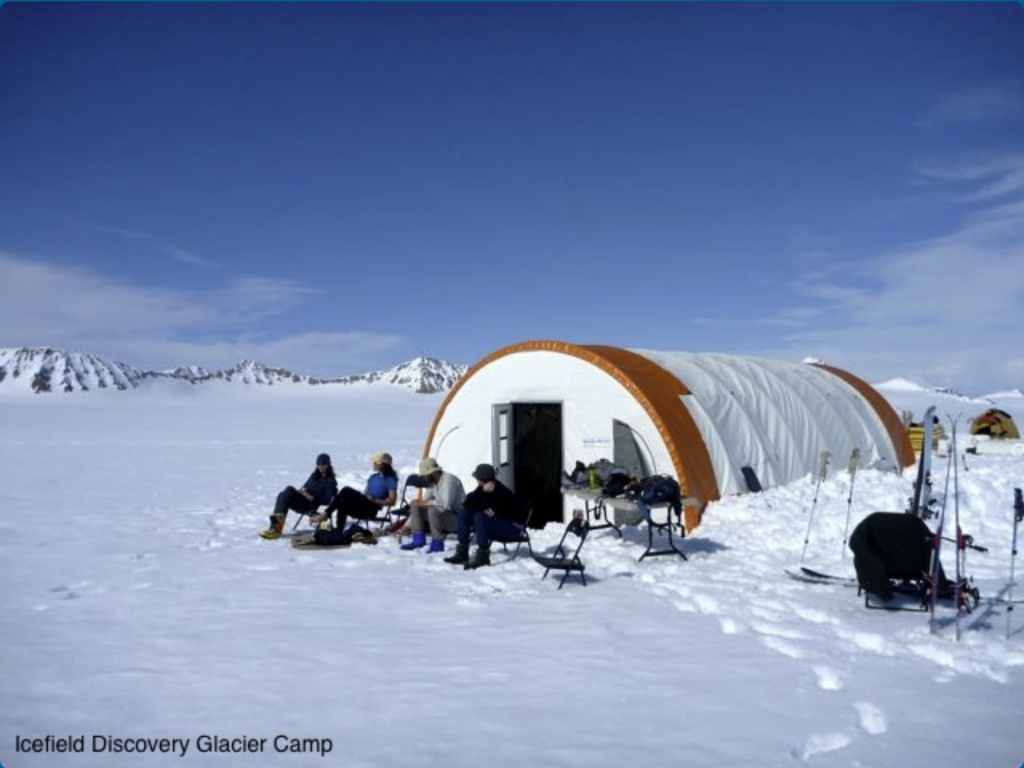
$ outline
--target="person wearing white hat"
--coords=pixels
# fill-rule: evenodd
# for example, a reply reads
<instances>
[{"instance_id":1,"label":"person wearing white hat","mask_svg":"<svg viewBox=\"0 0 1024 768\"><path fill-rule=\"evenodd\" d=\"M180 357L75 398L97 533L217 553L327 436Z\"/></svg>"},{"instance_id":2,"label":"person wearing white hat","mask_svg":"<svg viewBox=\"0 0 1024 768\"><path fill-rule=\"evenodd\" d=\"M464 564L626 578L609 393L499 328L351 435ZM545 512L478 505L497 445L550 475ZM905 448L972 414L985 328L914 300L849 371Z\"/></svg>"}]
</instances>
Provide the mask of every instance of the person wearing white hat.
<instances>
[{"instance_id":1,"label":"person wearing white hat","mask_svg":"<svg viewBox=\"0 0 1024 768\"><path fill-rule=\"evenodd\" d=\"M433 457L427 457L420 462L418 469L419 475L430 480L431 485L422 499L415 499L410 502L410 512L406 527L412 532L412 540L400 548L407 551L421 548L427 545L425 528L429 526L431 540L428 553L444 552L444 538L446 534L456 532L457 521L466 495L463 485L458 477L443 470Z\"/></svg>"}]
</instances>

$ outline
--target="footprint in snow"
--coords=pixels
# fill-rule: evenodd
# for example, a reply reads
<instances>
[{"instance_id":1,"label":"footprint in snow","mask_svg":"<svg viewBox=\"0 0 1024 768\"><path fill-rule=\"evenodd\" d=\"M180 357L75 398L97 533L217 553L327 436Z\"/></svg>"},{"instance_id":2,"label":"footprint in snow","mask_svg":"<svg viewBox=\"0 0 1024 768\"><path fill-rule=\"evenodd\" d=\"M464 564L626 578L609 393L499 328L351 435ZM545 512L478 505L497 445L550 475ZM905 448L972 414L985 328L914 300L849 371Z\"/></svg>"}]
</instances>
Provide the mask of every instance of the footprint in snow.
<instances>
[{"instance_id":1,"label":"footprint in snow","mask_svg":"<svg viewBox=\"0 0 1024 768\"><path fill-rule=\"evenodd\" d=\"M751 625L754 630L760 634L770 636L793 640L801 640L806 639L807 635L799 630L782 625L763 621L754 621Z\"/></svg>"},{"instance_id":2,"label":"footprint in snow","mask_svg":"<svg viewBox=\"0 0 1024 768\"><path fill-rule=\"evenodd\" d=\"M858 702L853 705L858 715L860 727L868 734L874 736L884 734L888 730L886 717L881 709L871 703L865 702Z\"/></svg>"},{"instance_id":3,"label":"footprint in snow","mask_svg":"<svg viewBox=\"0 0 1024 768\"><path fill-rule=\"evenodd\" d=\"M805 657L805 653L803 649L788 641L777 636L769 635L764 635L761 639L762 643L768 648L793 659L801 659Z\"/></svg>"},{"instance_id":4,"label":"footprint in snow","mask_svg":"<svg viewBox=\"0 0 1024 768\"><path fill-rule=\"evenodd\" d=\"M867 632L854 631L844 627L834 627L834 630L836 635L842 639L852 642L855 646L864 651L883 655L887 655L888 644L886 638L879 634Z\"/></svg>"},{"instance_id":5,"label":"footprint in snow","mask_svg":"<svg viewBox=\"0 0 1024 768\"><path fill-rule=\"evenodd\" d=\"M841 676L836 670L823 666L815 666L814 670L819 688L826 691L837 691L843 689L843 682Z\"/></svg>"},{"instance_id":6,"label":"footprint in snow","mask_svg":"<svg viewBox=\"0 0 1024 768\"><path fill-rule=\"evenodd\" d=\"M710 614L714 615L720 613L719 602L712 598L702 594L694 595L694 601L699 611L704 614Z\"/></svg>"},{"instance_id":7,"label":"footprint in snow","mask_svg":"<svg viewBox=\"0 0 1024 768\"><path fill-rule=\"evenodd\" d=\"M805 607L800 605L794 605L791 609L796 616L801 619L816 624L836 623L834 617L824 611Z\"/></svg>"},{"instance_id":8,"label":"footprint in snow","mask_svg":"<svg viewBox=\"0 0 1024 768\"><path fill-rule=\"evenodd\" d=\"M806 762L816 755L838 751L848 746L852 740L848 734L837 732L812 734L797 753L800 759Z\"/></svg>"},{"instance_id":9,"label":"footprint in snow","mask_svg":"<svg viewBox=\"0 0 1024 768\"><path fill-rule=\"evenodd\" d=\"M734 635L739 632L739 626L736 621L730 618L722 618L720 621L723 634Z\"/></svg>"}]
</instances>

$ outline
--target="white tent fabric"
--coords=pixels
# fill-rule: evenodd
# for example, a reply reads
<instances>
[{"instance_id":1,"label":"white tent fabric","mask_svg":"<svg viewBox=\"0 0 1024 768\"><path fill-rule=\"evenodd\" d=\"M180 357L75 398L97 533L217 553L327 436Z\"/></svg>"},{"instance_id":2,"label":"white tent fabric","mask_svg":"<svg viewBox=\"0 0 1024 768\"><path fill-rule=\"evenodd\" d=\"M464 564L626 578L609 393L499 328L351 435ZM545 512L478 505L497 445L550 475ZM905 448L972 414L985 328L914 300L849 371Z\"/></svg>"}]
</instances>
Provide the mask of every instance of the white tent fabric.
<instances>
[{"instance_id":1,"label":"white tent fabric","mask_svg":"<svg viewBox=\"0 0 1024 768\"><path fill-rule=\"evenodd\" d=\"M846 382L825 370L809 364L713 354L633 350L675 374L693 394L680 398L699 428L712 459L721 495L744 492L746 488L740 468L751 466L764 487L783 485L815 471L822 451L830 451L834 461L845 467L853 448L861 449L861 466L878 465L895 466L896 458L887 430L872 407Z\"/></svg>"}]
</instances>

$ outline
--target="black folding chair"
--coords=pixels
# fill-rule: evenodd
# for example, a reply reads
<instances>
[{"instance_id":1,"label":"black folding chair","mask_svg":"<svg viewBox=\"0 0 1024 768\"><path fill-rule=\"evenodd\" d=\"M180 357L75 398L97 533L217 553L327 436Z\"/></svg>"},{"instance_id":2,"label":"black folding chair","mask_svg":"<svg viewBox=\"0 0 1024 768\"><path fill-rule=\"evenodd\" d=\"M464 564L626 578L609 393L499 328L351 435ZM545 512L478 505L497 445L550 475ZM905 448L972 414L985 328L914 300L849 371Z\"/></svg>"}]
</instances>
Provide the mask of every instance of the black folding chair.
<instances>
[{"instance_id":1,"label":"black folding chair","mask_svg":"<svg viewBox=\"0 0 1024 768\"><path fill-rule=\"evenodd\" d=\"M507 539L495 538L491 540L502 544L503 551L508 552L508 544L516 544L514 552L508 559L512 560L516 559L524 543L532 556L533 553L529 530L529 525L532 517L533 507L531 503L527 510L526 521L516 537Z\"/></svg>"},{"instance_id":2,"label":"black folding chair","mask_svg":"<svg viewBox=\"0 0 1024 768\"><path fill-rule=\"evenodd\" d=\"M295 512L297 516L294 522L291 530L294 532L297 528L302 520L307 517L311 520L319 511L320 505L316 505L318 506L306 511L288 510L291 512Z\"/></svg>"},{"instance_id":3,"label":"black folding chair","mask_svg":"<svg viewBox=\"0 0 1024 768\"><path fill-rule=\"evenodd\" d=\"M564 572L558 588L561 589L570 573L579 573L583 586L586 586L585 565L580 558L580 552L590 530L589 522L583 517L574 517L567 525L553 555L540 555L531 552L533 559L545 569L542 579L546 578L549 572L553 570ZM577 539L575 550L570 554L565 544L567 537L572 533Z\"/></svg>"},{"instance_id":4,"label":"black folding chair","mask_svg":"<svg viewBox=\"0 0 1024 768\"><path fill-rule=\"evenodd\" d=\"M410 487L417 489L425 489L431 486L430 477L417 474L411 474L406 478L397 506L385 508L377 517L366 522L378 524L382 531L386 528L393 530L399 523L409 516L411 508L407 496Z\"/></svg>"}]
</instances>

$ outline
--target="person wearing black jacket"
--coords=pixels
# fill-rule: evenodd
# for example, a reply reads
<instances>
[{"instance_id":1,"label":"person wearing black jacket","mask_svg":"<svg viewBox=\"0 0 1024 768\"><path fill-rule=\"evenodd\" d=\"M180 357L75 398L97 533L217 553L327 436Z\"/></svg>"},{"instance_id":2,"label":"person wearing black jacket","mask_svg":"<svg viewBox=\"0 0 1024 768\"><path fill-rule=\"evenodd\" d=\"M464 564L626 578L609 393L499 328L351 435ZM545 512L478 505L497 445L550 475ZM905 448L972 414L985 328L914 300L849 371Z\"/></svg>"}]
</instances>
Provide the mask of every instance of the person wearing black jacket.
<instances>
[{"instance_id":1,"label":"person wearing black jacket","mask_svg":"<svg viewBox=\"0 0 1024 768\"><path fill-rule=\"evenodd\" d=\"M325 453L321 453L316 459L316 468L300 489L290 486L286 487L277 497L274 510L270 517L270 527L260 534L265 538L279 538L282 534L288 511L292 510L305 514L313 511L323 504L329 504L337 491L337 482L330 457Z\"/></svg>"},{"instance_id":2,"label":"person wearing black jacket","mask_svg":"<svg viewBox=\"0 0 1024 768\"><path fill-rule=\"evenodd\" d=\"M472 474L479 486L467 495L457 521L457 536L458 542L455 553L444 561L454 564L462 564L466 570L490 565L490 544L493 539L504 540L513 540L521 534L526 522L526 510L524 505L509 488L497 480L494 467L488 464L479 464ZM471 530L477 546L472 558L469 557L469 543Z\"/></svg>"}]
</instances>

